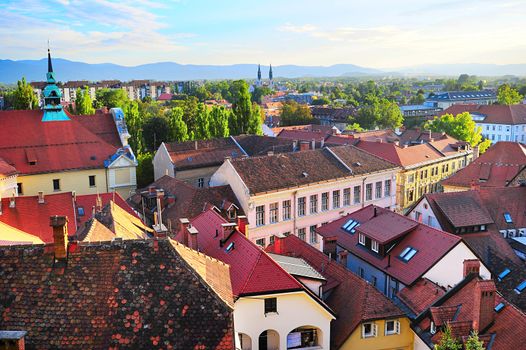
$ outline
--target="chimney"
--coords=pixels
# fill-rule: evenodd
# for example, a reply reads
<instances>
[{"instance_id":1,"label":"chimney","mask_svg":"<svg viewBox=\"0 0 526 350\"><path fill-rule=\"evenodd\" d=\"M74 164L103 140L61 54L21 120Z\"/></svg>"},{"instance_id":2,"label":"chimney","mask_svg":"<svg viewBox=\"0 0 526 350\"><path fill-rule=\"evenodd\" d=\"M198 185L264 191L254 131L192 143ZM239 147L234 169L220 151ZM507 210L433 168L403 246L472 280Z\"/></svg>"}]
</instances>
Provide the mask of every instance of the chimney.
<instances>
[{"instance_id":1,"label":"chimney","mask_svg":"<svg viewBox=\"0 0 526 350\"><path fill-rule=\"evenodd\" d=\"M44 204L45 202L44 192L43 191L39 191L38 194L38 203L40 204Z\"/></svg>"},{"instance_id":2,"label":"chimney","mask_svg":"<svg viewBox=\"0 0 526 350\"><path fill-rule=\"evenodd\" d=\"M238 216L237 217L237 226L239 231L247 237L248 237L248 220L246 216L244 215L240 215Z\"/></svg>"},{"instance_id":3,"label":"chimney","mask_svg":"<svg viewBox=\"0 0 526 350\"><path fill-rule=\"evenodd\" d=\"M0 349L13 350L25 350L25 337L28 333L25 331L0 331Z\"/></svg>"},{"instance_id":4,"label":"chimney","mask_svg":"<svg viewBox=\"0 0 526 350\"><path fill-rule=\"evenodd\" d=\"M478 145L473 148L473 161L478 158L480 154L480 150Z\"/></svg>"},{"instance_id":5,"label":"chimney","mask_svg":"<svg viewBox=\"0 0 526 350\"><path fill-rule=\"evenodd\" d=\"M316 147L316 142L314 138L311 142L311 148L313 151Z\"/></svg>"},{"instance_id":6,"label":"chimney","mask_svg":"<svg viewBox=\"0 0 526 350\"><path fill-rule=\"evenodd\" d=\"M76 202L77 197L76 192L77 191L72 191L72 197L74 202Z\"/></svg>"},{"instance_id":7,"label":"chimney","mask_svg":"<svg viewBox=\"0 0 526 350\"><path fill-rule=\"evenodd\" d=\"M59 216L55 215L50 217L50 225L53 229L54 248L56 260L61 260L67 258L67 247L68 241L67 224L68 220L66 216Z\"/></svg>"},{"instance_id":8,"label":"chimney","mask_svg":"<svg viewBox=\"0 0 526 350\"><path fill-rule=\"evenodd\" d=\"M177 234L181 239L182 237L182 243L186 246L188 246L188 238L187 234L186 229L189 225L190 221L186 218L180 218L179 221L179 226Z\"/></svg>"},{"instance_id":9,"label":"chimney","mask_svg":"<svg viewBox=\"0 0 526 350\"><path fill-rule=\"evenodd\" d=\"M377 208L375 205L373 208L374 212L373 217L376 217L377 215Z\"/></svg>"},{"instance_id":10,"label":"chimney","mask_svg":"<svg viewBox=\"0 0 526 350\"><path fill-rule=\"evenodd\" d=\"M307 141L300 141L300 151L304 151L309 150L309 142Z\"/></svg>"},{"instance_id":11,"label":"chimney","mask_svg":"<svg viewBox=\"0 0 526 350\"><path fill-rule=\"evenodd\" d=\"M269 156L273 156L274 154L274 152L272 151L268 151L267 154Z\"/></svg>"},{"instance_id":12,"label":"chimney","mask_svg":"<svg viewBox=\"0 0 526 350\"><path fill-rule=\"evenodd\" d=\"M196 139L194 142L194 146L195 150L198 150L198 142Z\"/></svg>"},{"instance_id":13,"label":"chimney","mask_svg":"<svg viewBox=\"0 0 526 350\"><path fill-rule=\"evenodd\" d=\"M12 197L10 199L9 204L9 208L14 208L16 207L15 194L13 193Z\"/></svg>"},{"instance_id":14,"label":"chimney","mask_svg":"<svg viewBox=\"0 0 526 350\"><path fill-rule=\"evenodd\" d=\"M292 143L292 151L296 151L298 142L297 140L293 140Z\"/></svg>"},{"instance_id":15,"label":"chimney","mask_svg":"<svg viewBox=\"0 0 526 350\"><path fill-rule=\"evenodd\" d=\"M473 311L473 323L472 328L480 333L481 333L494 321L495 311L494 313L496 288L495 284L493 280L477 280L474 288Z\"/></svg>"},{"instance_id":16,"label":"chimney","mask_svg":"<svg viewBox=\"0 0 526 350\"><path fill-rule=\"evenodd\" d=\"M383 142L382 138L376 138L376 142L378 143L382 143Z\"/></svg>"},{"instance_id":17,"label":"chimney","mask_svg":"<svg viewBox=\"0 0 526 350\"><path fill-rule=\"evenodd\" d=\"M148 189L148 194L152 195L156 193L155 186L149 186Z\"/></svg>"},{"instance_id":18,"label":"chimney","mask_svg":"<svg viewBox=\"0 0 526 350\"><path fill-rule=\"evenodd\" d=\"M199 250L198 243L198 230L194 227L190 225L186 228L186 229L188 237L188 247L194 250Z\"/></svg>"},{"instance_id":19,"label":"chimney","mask_svg":"<svg viewBox=\"0 0 526 350\"><path fill-rule=\"evenodd\" d=\"M323 137L320 142L320 148L323 148L324 146L325 139Z\"/></svg>"},{"instance_id":20,"label":"chimney","mask_svg":"<svg viewBox=\"0 0 526 350\"><path fill-rule=\"evenodd\" d=\"M470 189L475 191L479 191L480 189L480 184L478 183L474 180L472 180L470 185Z\"/></svg>"},{"instance_id":21,"label":"chimney","mask_svg":"<svg viewBox=\"0 0 526 350\"><path fill-rule=\"evenodd\" d=\"M480 269L480 261L477 259L467 259L469 260L464 260L463 265L463 277L466 278L469 274L473 273L477 275L479 275Z\"/></svg>"},{"instance_id":22,"label":"chimney","mask_svg":"<svg viewBox=\"0 0 526 350\"><path fill-rule=\"evenodd\" d=\"M221 230L219 233L220 243L220 247L222 247L228 239L229 238L231 233L237 229L237 223L225 223L221 224Z\"/></svg>"}]
</instances>

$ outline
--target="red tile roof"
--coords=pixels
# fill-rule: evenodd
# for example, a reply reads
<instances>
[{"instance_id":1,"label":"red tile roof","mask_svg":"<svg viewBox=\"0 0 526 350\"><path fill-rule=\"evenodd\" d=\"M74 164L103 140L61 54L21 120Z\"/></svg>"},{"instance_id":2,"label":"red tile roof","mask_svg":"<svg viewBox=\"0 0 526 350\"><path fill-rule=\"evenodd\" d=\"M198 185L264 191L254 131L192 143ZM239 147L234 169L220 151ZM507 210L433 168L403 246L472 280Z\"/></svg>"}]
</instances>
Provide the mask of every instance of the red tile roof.
<instances>
[{"instance_id":1,"label":"red tile roof","mask_svg":"<svg viewBox=\"0 0 526 350\"><path fill-rule=\"evenodd\" d=\"M2 198L2 213L0 216L0 220L6 224L38 237L44 241L44 243L49 243L53 242L53 231L49 224L49 220L50 216L59 215L68 217L68 235L71 236L76 232L75 217L76 217L73 205L72 193L62 193L56 194L46 195L44 204L38 204L38 196L19 197L15 197L15 207L10 209L9 205L11 198Z\"/></svg>"},{"instance_id":2,"label":"red tile roof","mask_svg":"<svg viewBox=\"0 0 526 350\"><path fill-rule=\"evenodd\" d=\"M167 149L176 170L182 170L208 166L217 166L221 165L226 157L233 157L231 158L241 157L243 154L237 145L229 138L216 138L216 139L192 141L177 143L165 143Z\"/></svg>"},{"instance_id":3,"label":"red tile roof","mask_svg":"<svg viewBox=\"0 0 526 350\"><path fill-rule=\"evenodd\" d=\"M390 211L386 211L375 217L373 217L369 220L361 224L356 230L377 241L381 244L386 244L403 236L417 227L420 223Z\"/></svg>"},{"instance_id":4,"label":"red tile roof","mask_svg":"<svg viewBox=\"0 0 526 350\"><path fill-rule=\"evenodd\" d=\"M480 121L475 121L478 123L505 124L511 125L518 124L526 124L526 105L522 104L510 105L475 105L457 104L451 106L443 111L440 115L447 114L455 115L466 112L483 116L485 118Z\"/></svg>"},{"instance_id":5,"label":"red tile roof","mask_svg":"<svg viewBox=\"0 0 526 350\"><path fill-rule=\"evenodd\" d=\"M302 285L293 277L284 270L267 254L238 231L234 230L224 245L220 247L220 240L222 229L221 224L228 222L213 210L208 210L190 221L192 225L198 230L197 238L200 251L231 266L230 272L233 294L238 296L299 290L303 290ZM234 244L233 249L227 253L226 249L230 244ZM216 238L216 229L220 234Z\"/></svg>"},{"instance_id":6,"label":"red tile roof","mask_svg":"<svg viewBox=\"0 0 526 350\"><path fill-rule=\"evenodd\" d=\"M195 349L234 350L234 327L231 303L214 290L229 290L228 267L197 252L182 251L168 240L140 240L80 247L69 251L66 268L62 262L54 263L53 252L41 246L0 248L0 329L5 330L26 330L25 343L27 349Z\"/></svg>"},{"instance_id":7,"label":"red tile roof","mask_svg":"<svg viewBox=\"0 0 526 350\"><path fill-rule=\"evenodd\" d=\"M80 227L87 221L91 218L92 214L92 210L97 204L97 196L99 196L101 200L102 207L106 206L111 200L114 200L114 203L127 212L137 218L140 218L137 214L123 198L117 193L104 193L100 194L82 195L77 195L75 204L77 211L77 225ZM79 207L84 211L84 215L79 215Z\"/></svg>"},{"instance_id":8,"label":"red tile roof","mask_svg":"<svg viewBox=\"0 0 526 350\"><path fill-rule=\"evenodd\" d=\"M43 112L38 110L30 111L6 111L0 112L0 155L5 161L12 165L22 174L32 174L64 171L66 170L104 168L104 161L114 154L118 148L110 144L89 130L76 118L66 121L41 122ZM29 163L33 160L37 160L33 166Z\"/></svg>"},{"instance_id":9,"label":"red tile roof","mask_svg":"<svg viewBox=\"0 0 526 350\"><path fill-rule=\"evenodd\" d=\"M324 140L327 135L326 133L320 131L300 130L294 130L282 129L276 137L286 139L304 141L310 141L314 140L319 143Z\"/></svg>"},{"instance_id":10,"label":"red tile roof","mask_svg":"<svg viewBox=\"0 0 526 350\"><path fill-rule=\"evenodd\" d=\"M157 98L158 101L168 101L172 99L174 95L170 93L161 93Z\"/></svg>"},{"instance_id":11,"label":"red tile roof","mask_svg":"<svg viewBox=\"0 0 526 350\"><path fill-rule=\"evenodd\" d=\"M465 192L435 193L426 195L427 201L434 201L435 205L447 219L454 228L479 225L487 225L494 222L481 202L479 193L475 191L467 191Z\"/></svg>"},{"instance_id":12,"label":"red tile roof","mask_svg":"<svg viewBox=\"0 0 526 350\"><path fill-rule=\"evenodd\" d=\"M374 218L374 208L376 208L377 216L387 215L391 216L392 212L386 209L370 205L321 227L316 231L325 238L337 238L337 244L357 256L407 285L411 285L415 282L461 241L460 237L433 228L423 224L419 224L412 230L405 234L391 251L390 265L388 256L383 257L366 250L359 246L358 239L359 234L352 234L341 228L350 218L364 224ZM410 246L418 251L410 261L405 262L397 258L404 249Z\"/></svg>"},{"instance_id":13,"label":"red tile roof","mask_svg":"<svg viewBox=\"0 0 526 350\"><path fill-rule=\"evenodd\" d=\"M424 278L420 279L413 285L402 289L396 296L416 315L418 315L426 309L446 293L445 290L428 279Z\"/></svg>"},{"instance_id":14,"label":"red tile roof","mask_svg":"<svg viewBox=\"0 0 526 350\"><path fill-rule=\"evenodd\" d=\"M342 345L361 322L373 320L403 316L403 312L391 301L370 284L357 276L336 261L330 259L324 254L293 235L283 238L276 238L275 243L267 247L267 251L271 253L302 258L304 260L326 278L327 282L323 287L324 294L329 294L326 302L337 314L337 319L331 322L331 343L336 349Z\"/></svg>"},{"instance_id":15,"label":"red tile roof","mask_svg":"<svg viewBox=\"0 0 526 350\"><path fill-rule=\"evenodd\" d=\"M87 129L96 135L109 144L115 147L119 148L123 146L120 139L113 117L111 113L99 113L92 115L72 115L68 114L69 117L79 122Z\"/></svg>"},{"instance_id":16,"label":"red tile roof","mask_svg":"<svg viewBox=\"0 0 526 350\"><path fill-rule=\"evenodd\" d=\"M443 185L469 188L474 184L484 187L505 187L526 165L526 146L515 142L505 142L501 141L494 144L483 154L466 167L460 170L447 179L441 182Z\"/></svg>"},{"instance_id":17,"label":"red tile roof","mask_svg":"<svg viewBox=\"0 0 526 350\"><path fill-rule=\"evenodd\" d=\"M17 170L11 165L7 163L4 159L0 158L0 178L5 177L11 176L17 174Z\"/></svg>"}]
</instances>

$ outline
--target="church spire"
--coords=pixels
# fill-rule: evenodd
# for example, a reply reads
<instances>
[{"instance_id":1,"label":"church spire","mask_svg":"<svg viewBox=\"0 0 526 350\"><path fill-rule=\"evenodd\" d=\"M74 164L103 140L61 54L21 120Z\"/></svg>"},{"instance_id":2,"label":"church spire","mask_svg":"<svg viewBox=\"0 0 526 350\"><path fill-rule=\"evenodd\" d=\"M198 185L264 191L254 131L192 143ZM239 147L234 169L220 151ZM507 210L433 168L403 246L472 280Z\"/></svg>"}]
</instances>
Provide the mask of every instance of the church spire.
<instances>
[{"instance_id":1,"label":"church spire","mask_svg":"<svg viewBox=\"0 0 526 350\"><path fill-rule=\"evenodd\" d=\"M272 65L270 63L269 76L269 80L272 81L273 79Z\"/></svg>"},{"instance_id":2,"label":"church spire","mask_svg":"<svg viewBox=\"0 0 526 350\"><path fill-rule=\"evenodd\" d=\"M48 73L52 73L53 71L51 57L50 53L50 49L48 47Z\"/></svg>"},{"instance_id":3,"label":"church spire","mask_svg":"<svg viewBox=\"0 0 526 350\"><path fill-rule=\"evenodd\" d=\"M258 81L261 81L261 69L259 64L258 63L258 68L257 77Z\"/></svg>"},{"instance_id":4,"label":"church spire","mask_svg":"<svg viewBox=\"0 0 526 350\"><path fill-rule=\"evenodd\" d=\"M42 120L43 122L52 121L61 121L70 120L68 116L65 113L61 104L62 92L56 84L55 74L53 71L50 50L48 46L48 71L46 75L47 79L47 84L43 91L44 101L44 107L43 105L44 114Z\"/></svg>"}]
</instances>

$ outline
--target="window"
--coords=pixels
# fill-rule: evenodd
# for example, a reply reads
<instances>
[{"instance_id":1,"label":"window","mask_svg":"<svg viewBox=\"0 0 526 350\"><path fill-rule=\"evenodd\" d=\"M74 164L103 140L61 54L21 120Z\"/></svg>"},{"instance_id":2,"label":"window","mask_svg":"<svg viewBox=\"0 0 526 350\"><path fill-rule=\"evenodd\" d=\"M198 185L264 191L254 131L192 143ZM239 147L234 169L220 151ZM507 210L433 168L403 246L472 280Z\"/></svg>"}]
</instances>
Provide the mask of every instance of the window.
<instances>
[{"instance_id":1,"label":"window","mask_svg":"<svg viewBox=\"0 0 526 350\"><path fill-rule=\"evenodd\" d=\"M304 228L300 228L302 229L298 229L298 238L299 238L304 241L305 241L306 237L306 229Z\"/></svg>"},{"instance_id":2,"label":"window","mask_svg":"<svg viewBox=\"0 0 526 350\"><path fill-rule=\"evenodd\" d=\"M511 272L510 269L507 268L501 272L498 276L498 280L500 281L504 278Z\"/></svg>"},{"instance_id":3,"label":"window","mask_svg":"<svg viewBox=\"0 0 526 350\"><path fill-rule=\"evenodd\" d=\"M364 268L360 267L359 268L359 276L363 279L365 276L365 272Z\"/></svg>"},{"instance_id":4,"label":"window","mask_svg":"<svg viewBox=\"0 0 526 350\"><path fill-rule=\"evenodd\" d=\"M366 246L365 245L365 235L364 235L361 233L359 233L359 244Z\"/></svg>"},{"instance_id":5,"label":"window","mask_svg":"<svg viewBox=\"0 0 526 350\"><path fill-rule=\"evenodd\" d=\"M265 238L259 238L261 239L256 239L255 244L256 242L256 245L263 247L265 247Z\"/></svg>"},{"instance_id":6,"label":"window","mask_svg":"<svg viewBox=\"0 0 526 350\"><path fill-rule=\"evenodd\" d=\"M327 192L323 192L321 196L321 210L323 211L327 211L329 208L329 193Z\"/></svg>"},{"instance_id":7,"label":"window","mask_svg":"<svg viewBox=\"0 0 526 350\"><path fill-rule=\"evenodd\" d=\"M265 206L263 205L256 207L256 226L260 226L265 225Z\"/></svg>"},{"instance_id":8,"label":"window","mask_svg":"<svg viewBox=\"0 0 526 350\"><path fill-rule=\"evenodd\" d=\"M413 183L414 181L414 174L410 174L409 176L408 174L407 182L409 183Z\"/></svg>"},{"instance_id":9,"label":"window","mask_svg":"<svg viewBox=\"0 0 526 350\"><path fill-rule=\"evenodd\" d=\"M354 204L357 204L361 202L361 187L359 186L355 186L354 189Z\"/></svg>"},{"instance_id":10,"label":"window","mask_svg":"<svg viewBox=\"0 0 526 350\"><path fill-rule=\"evenodd\" d=\"M526 290L526 280L524 281L515 288L514 291L518 294L520 294L525 288Z\"/></svg>"},{"instance_id":11,"label":"window","mask_svg":"<svg viewBox=\"0 0 526 350\"><path fill-rule=\"evenodd\" d=\"M413 258L417 252L418 251L414 248L410 246L408 246L403 250L399 256L403 261L407 262Z\"/></svg>"},{"instance_id":12,"label":"window","mask_svg":"<svg viewBox=\"0 0 526 350\"><path fill-rule=\"evenodd\" d=\"M419 211L415 211L414 214L414 220L418 222L421 222L422 216L422 215Z\"/></svg>"},{"instance_id":13,"label":"window","mask_svg":"<svg viewBox=\"0 0 526 350\"><path fill-rule=\"evenodd\" d=\"M316 244L318 241L316 230L317 225L313 225L311 226L310 227L310 231L309 229L310 238L309 240L311 244Z\"/></svg>"},{"instance_id":14,"label":"window","mask_svg":"<svg viewBox=\"0 0 526 350\"><path fill-rule=\"evenodd\" d=\"M407 195L409 203L410 201L411 203L414 199L414 190L412 189L408 191L408 195Z\"/></svg>"},{"instance_id":15,"label":"window","mask_svg":"<svg viewBox=\"0 0 526 350\"><path fill-rule=\"evenodd\" d=\"M343 206L350 206L351 200L351 195L350 188L347 188L343 190Z\"/></svg>"},{"instance_id":16,"label":"window","mask_svg":"<svg viewBox=\"0 0 526 350\"><path fill-rule=\"evenodd\" d=\"M310 213L312 214L316 214L318 211L318 195L311 195L310 198Z\"/></svg>"},{"instance_id":17,"label":"window","mask_svg":"<svg viewBox=\"0 0 526 350\"><path fill-rule=\"evenodd\" d=\"M304 201L306 201L305 197L302 197L298 198L298 216L305 216L306 202Z\"/></svg>"},{"instance_id":18,"label":"window","mask_svg":"<svg viewBox=\"0 0 526 350\"><path fill-rule=\"evenodd\" d=\"M362 338L376 337L377 335L377 326L375 323L371 322L367 323L363 323L362 326Z\"/></svg>"},{"instance_id":19,"label":"window","mask_svg":"<svg viewBox=\"0 0 526 350\"><path fill-rule=\"evenodd\" d=\"M204 186L204 178L198 178L197 183L197 187L199 188L203 188Z\"/></svg>"},{"instance_id":20,"label":"window","mask_svg":"<svg viewBox=\"0 0 526 350\"><path fill-rule=\"evenodd\" d=\"M436 326L434 322L432 321L431 320L430 328L430 332L431 334L435 334L436 332Z\"/></svg>"},{"instance_id":21,"label":"window","mask_svg":"<svg viewBox=\"0 0 526 350\"><path fill-rule=\"evenodd\" d=\"M333 192L333 209L336 209L340 207L340 191L338 190L334 191Z\"/></svg>"},{"instance_id":22,"label":"window","mask_svg":"<svg viewBox=\"0 0 526 350\"><path fill-rule=\"evenodd\" d=\"M389 179L390 180L385 180L384 189L384 196L387 197L391 195L391 180Z\"/></svg>"},{"instance_id":23,"label":"window","mask_svg":"<svg viewBox=\"0 0 526 350\"><path fill-rule=\"evenodd\" d=\"M400 322L397 320L386 320L385 325L385 335L401 334L400 333Z\"/></svg>"},{"instance_id":24,"label":"window","mask_svg":"<svg viewBox=\"0 0 526 350\"><path fill-rule=\"evenodd\" d=\"M365 200L368 201L372 200L372 184L370 183L368 184L366 184L366 196Z\"/></svg>"},{"instance_id":25,"label":"window","mask_svg":"<svg viewBox=\"0 0 526 350\"><path fill-rule=\"evenodd\" d=\"M277 312L277 298L273 297L275 298L266 298L264 301L264 312L265 314L273 312Z\"/></svg>"},{"instance_id":26,"label":"window","mask_svg":"<svg viewBox=\"0 0 526 350\"><path fill-rule=\"evenodd\" d=\"M512 218L510 214L511 213L506 212L503 214L505 219L506 223L513 223Z\"/></svg>"},{"instance_id":27,"label":"window","mask_svg":"<svg viewBox=\"0 0 526 350\"><path fill-rule=\"evenodd\" d=\"M290 231L286 231L288 232L284 232L283 235L282 233L283 237L287 237L290 236Z\"/></svg>"},{"instance_id":28,"label":"window","mask_svg":"<svg viewBox=\"0 0 526 350\"><path fill-rule=\"evenodd\" d=\"M22 183L17 183L17 191L19 195L23 194L23 190Z\"/></svg>"},{"instance_id":29,"label":"window","mask_svg":"<svg viewBox=\"0 0 526 350\"><path fill-rule=\"evenodd\" d=\"M291 202L290 200L286 200L282 202L282 217L283 221L290 220L291 218Z\"/></svg>"},{"instance_id":30,"label":"window","mask_svg":"<svg viewBox=\"0 0 526 350\"><path fill-rule=\"evenodd\" d=\"M349 219L342 227L342 229L344 229L346 231L354 234L357 227L361 224L357 221L353 219Z\"/></svg>"},{"instance_id":31,"label":"window","mask_svg":"<svg viewBox=\"0 0 526 350\"><path fill-rule=\"evenodd\" d=\"M78 215L80 216L84 216L85 214L84 207L80 206L77 209Z\"/></svg>"},{"instance_id":32,"label":"window","mask_svg":"<svg viewBox=\"0 0 526 350\"><path fill-rule=\"evenodd\" d=\"M378 199L382 197L382 182L380 181L375 183L375 199Z\"/></svg>"},{"instance_id":33,"label":"window","mask_svg":"<svg viewBox=\"0 0 526 350\"><path fill-rule=\"evenodd\" d=\"M53 184L53 190L56 191L60 191L60 179L54 179L52 180Z\"/></svg>"},{"instance_id":34,"label":"window","mask_svg":"<svg viewBox=\"0 0 526 350\"><path fill-rule=\"evenodd\" d=\"M89 186L92 187L96 187L95 175L90 175L89 178Z\"/></svg>"},{"instance_id":35,"label":"window","mask_svg":"<svg viewBox=\"0 0 526 350\"><path fill-rule=\"evenodd\" d=\"M505 307L505 304L502 302L499 303L499 304L495 306L494 310L498 313L499 312Z\"/></svg>"},{"instance_id":36,"label":"window","mask_svg":"<svg viewBox=\"0 0 526 350\"><path fill-rule=\"evenodd\" d=\"M371 248L374 252L378 253L379 249L379 245L377 241L376 240L372 240L371 243Z\"/></svg>"},{"instance_id":37,"label":"window","mask_svg":"<svg viewBox=\"0 0 526 350\"><path fill-rule=\"evenodd\" d=\"M278 221L278 202L274 202L276 203L271 203L269 206L269 212L270 216L269 221L271 223L277 223Z\"/></svg>"},{"instance_id":38,"label":"window","mask_svg":"<svg viewBox=\"0 0 526 350\"><path fill-rule=\"evenodd\" d=\"M269 238L269 244L272 245L274 244L275 240L275 236L273 235L272 234Z\"/></svg>"}]
</instances>

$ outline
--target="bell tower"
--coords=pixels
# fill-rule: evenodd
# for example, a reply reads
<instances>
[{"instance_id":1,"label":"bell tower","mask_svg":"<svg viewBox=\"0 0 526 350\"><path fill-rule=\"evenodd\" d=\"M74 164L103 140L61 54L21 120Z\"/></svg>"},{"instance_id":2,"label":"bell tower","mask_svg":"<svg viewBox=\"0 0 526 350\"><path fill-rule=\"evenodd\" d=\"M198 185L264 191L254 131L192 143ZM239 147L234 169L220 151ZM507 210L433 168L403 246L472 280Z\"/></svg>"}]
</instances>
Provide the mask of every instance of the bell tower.
<instances>
[{"instance_id":1,"label":"bell tower","mask_svg":"<svg viewBox=\"0 0 526 350\"><path fill-rule=\"evenodd\" d=\"M55 74L53 70L50 52L50 50L48 47L48 71L46 75L47 84L43 91L44 99L44 104L43 108L44 112L42 120L43 122L52 121L61 121L70 120L68 116L65 113L61 104L61 99L62 95L61 91L56 84Z\"/></svg>"}]
</instances>

